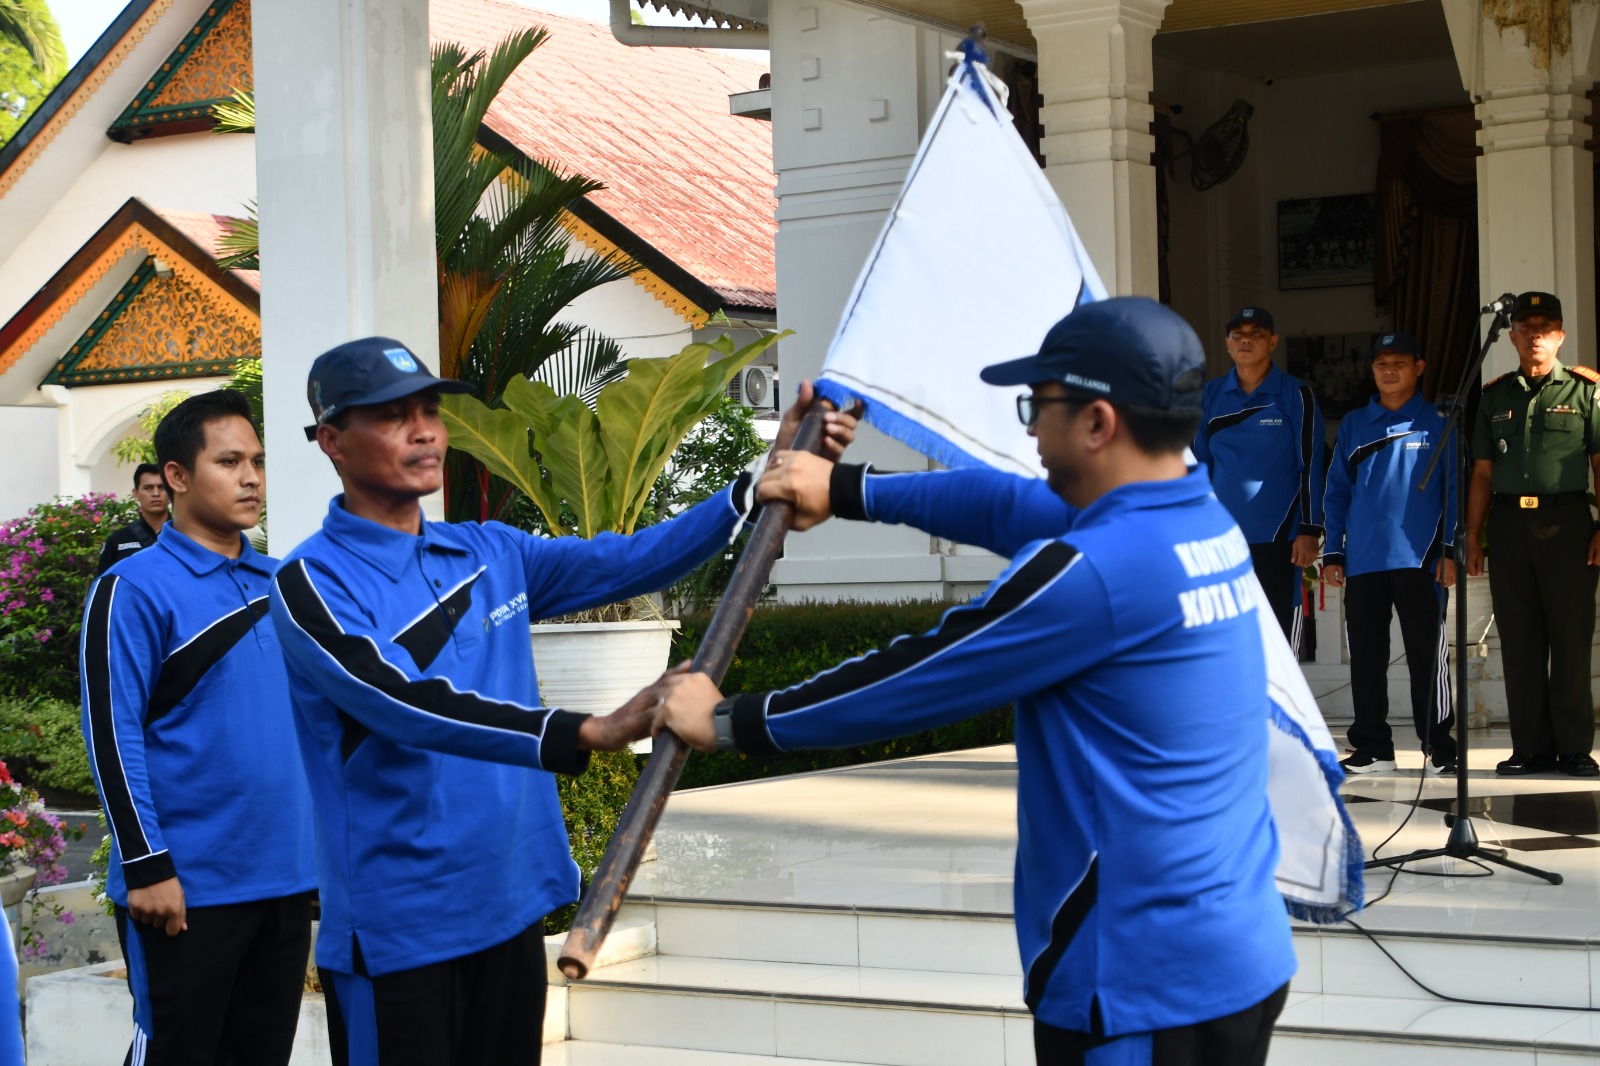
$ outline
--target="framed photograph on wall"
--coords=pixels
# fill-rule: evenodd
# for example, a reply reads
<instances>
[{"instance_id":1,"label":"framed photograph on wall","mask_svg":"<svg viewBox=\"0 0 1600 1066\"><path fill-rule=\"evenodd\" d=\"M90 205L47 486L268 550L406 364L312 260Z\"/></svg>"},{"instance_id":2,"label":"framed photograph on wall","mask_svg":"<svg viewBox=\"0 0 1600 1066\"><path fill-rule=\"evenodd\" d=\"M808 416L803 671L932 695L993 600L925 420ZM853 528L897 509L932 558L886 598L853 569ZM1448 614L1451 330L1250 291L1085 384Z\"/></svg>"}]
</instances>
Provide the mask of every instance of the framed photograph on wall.
<instances>
[{"instance_id":1,"label":"framed photograph on wall","mask_svg":"<svg viewBox=\"0 0 1600 1066\"><path fill-rule=\"evenodd\" d=\"M1325 418L1331 421L1365 405L1375 392L1369 359L1370 346L1380 334L1368 333L1346 334L1284 338L1287 372L1310 386Z\"/></svg>"},{"instance_id":2,"label":"framed photograph on wall","mask_svg":"<svg viewBox=\"0 0 1600 1066\"><path fill-rule=\"evenodd\" d=\"M1280 290L1371 284L1374 278L1374 198L1371 193L1278 201L1278 265Z\"/></svg>"}]
</instances>

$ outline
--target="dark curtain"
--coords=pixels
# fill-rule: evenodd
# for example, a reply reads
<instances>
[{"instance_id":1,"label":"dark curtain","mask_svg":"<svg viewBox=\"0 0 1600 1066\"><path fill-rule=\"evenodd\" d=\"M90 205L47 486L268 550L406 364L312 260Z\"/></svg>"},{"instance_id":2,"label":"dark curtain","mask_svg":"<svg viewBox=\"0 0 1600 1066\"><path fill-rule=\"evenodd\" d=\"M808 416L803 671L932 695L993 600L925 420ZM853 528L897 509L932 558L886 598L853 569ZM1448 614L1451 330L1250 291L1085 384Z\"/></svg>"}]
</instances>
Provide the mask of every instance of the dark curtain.
<instances>
[{"instance_id":1,"label":"dark curtain","mask_svg":"<svg viewBox=\"0 0 1600 1066\"><path fill-rule=\"evenodd\" d=\"M1417 335L1428 360L1422 390L1430 399L1454 390L1469 352L1479 304L1475 133L1478 125L1470 107L1380 118L1381 144L1375 195L1376 228L1375 299L1392 312L1395 327Z\"/></svg>"}]
</instances>

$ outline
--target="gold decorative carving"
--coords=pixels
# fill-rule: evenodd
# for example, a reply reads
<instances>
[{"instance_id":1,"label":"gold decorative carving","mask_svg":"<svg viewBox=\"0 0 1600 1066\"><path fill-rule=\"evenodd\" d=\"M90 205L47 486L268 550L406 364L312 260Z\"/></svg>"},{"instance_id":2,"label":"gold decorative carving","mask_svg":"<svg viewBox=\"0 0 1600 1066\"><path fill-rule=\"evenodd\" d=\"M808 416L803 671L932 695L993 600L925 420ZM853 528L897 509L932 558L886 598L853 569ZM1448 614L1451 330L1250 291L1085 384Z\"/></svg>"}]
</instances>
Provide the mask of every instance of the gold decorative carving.
<instances>
[{"instance_id":1,"label":"gold decorative carving","mask_svg":"<svg viewBox=\"0 0 1600 1066\"><path fill-rule=\"evenodd\" d=\"M0 197L4 196L62 129L98 91L149 31L171 7L173 0L154 0L150 7L119 41L89 76L84 80L0 177ZM4 356L0 354L0 373L5 367Z\"/></svg>"},{"instance_id":2,"label":"gold decorative carving","mask_svg":"<svg viewBox=\"0 0 1600 1066\"><path fill-rule=\"evenodd\" d=\"M237 0L208 32L194 44L177 72L154 97L143 102L146 108L179 106L228 98L237 90L253 87L251 12L249 0Z\"/></svg>"},{"instance_id":3,"label":"gold decorative carving","mask_svg":"<svg viewBox=\"0 0 1600 1066\"><path fill-rule=\"evenodd\" d=\"M653 272L640 268L631 276L633 281L669 309L697 329L706 325L710 318L710 313L679 292ZM597 255L604 257L616 255L627 258L627 254L615 244L569 212L563 212L561 224L566 231Z\"/></svg>"},{"instance_id":4,"label":"gold decorative carving","mask_svg":"<svg viewBox=\"0 0 1600 1066\"><path fill-rule=\"evenodd\" d=\"M0 374L4 374L60 322L62 318L102 281L125 256L135 251L160 258L174 269L173 279L212 292L219 308L230 318L257 321L256 313L230 295L176 251L137 223L133 223L48 307L10 347L0 353Z\"/></svg>"},{"instance_id":5,"label":"gold decorative carving","mask_svg":"<svg viewBox=\"0 0 1600 1066\"><path fill-rule=\"evenodd\" d=\"M106 381L135 381L196 374L226 374L240 358L261 358L259 320L202 275L176 273L170 278L151 278L95 342L93 350L69 372L69 379L93 375Z\"/></svg>"}]
</instances>

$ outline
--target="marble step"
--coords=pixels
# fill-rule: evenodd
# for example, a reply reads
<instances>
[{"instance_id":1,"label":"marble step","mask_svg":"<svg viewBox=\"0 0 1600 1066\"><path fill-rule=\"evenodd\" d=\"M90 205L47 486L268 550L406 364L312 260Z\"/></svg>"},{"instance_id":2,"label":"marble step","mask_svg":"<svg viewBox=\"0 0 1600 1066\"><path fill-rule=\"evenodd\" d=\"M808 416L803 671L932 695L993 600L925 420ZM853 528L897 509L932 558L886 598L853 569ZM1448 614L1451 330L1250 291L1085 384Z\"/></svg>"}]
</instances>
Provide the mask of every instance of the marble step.
<instances>
[{"instance_id":1,"label":"marble step","mask_svg":"<svg viewBox=\"0 0 1600 1066\"><path fill-rule=\"evenodd\" d=\"M573 1041L615 1043L777 1059L912 1066L1033 1066L1030 1018L1020 998L1020 981L1012 977L810 964L657 956L600 968L587 980L569 987L569 1020ZM1600 1015L1574 1010L1469 1005L1393 997L1377 986L1366 996L1293 991L1277 1028L1272 1066L1330 1063L1360 1054L1364 1063L1593 1063L1600 1060ZM662 1051L659 1063L675 1062Z\"/></svg>"},{"instance_id":2,"label":"marble step","mask_svg":"<svg viewBox=\"0 0 1600 1066\"><path fill-rule=\"evenodd\" d=\"M729 1054L699 1050L686 1050L648 1046L585 1041L572 1041L568 1043L545 1045L541 1061L544 1066L872 1066L865 1063L844 1063L810 1059L780 1058L765 1055Z\"/></svg>"},{"instance_id":3,"label":"marble step","mask_svg":"<svg viewBox=\"0 0 1600 1066\"><path fill-rule=\"evenodd\" d=\"M704 900L628 900L621 918L635 928L654 927L657 958L685 960L701 959L780 963L1007 978L1020 985L1020 969L1010 914L853 907L763 905ZM1373 931L1385 949L1420 980L1446 996L1567 1007L1600 1007L1600 945L1585 938L1486 932L1474 935L1382 928L1386 921L1403 925L1411 916L1400 901L1404 895L1357 919ZM1295 992L1435 1001L1433 996L1406 977L1367 937L1348 925L1320 927L1296 923L1293 936L1300 966L1291 986Z\"/></svg>"}]
</instances>

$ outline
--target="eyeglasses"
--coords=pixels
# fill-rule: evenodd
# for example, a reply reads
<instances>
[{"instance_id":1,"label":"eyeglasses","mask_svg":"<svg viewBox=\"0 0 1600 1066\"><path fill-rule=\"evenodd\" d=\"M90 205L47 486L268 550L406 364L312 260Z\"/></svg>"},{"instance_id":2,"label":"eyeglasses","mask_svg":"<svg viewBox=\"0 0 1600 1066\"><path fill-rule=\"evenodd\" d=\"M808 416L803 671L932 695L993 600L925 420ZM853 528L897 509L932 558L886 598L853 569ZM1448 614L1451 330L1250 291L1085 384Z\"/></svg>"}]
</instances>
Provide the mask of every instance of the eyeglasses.
<instances>
[{"instance_id":1,"label":"eyeglasses","mask_svg":"<svg viewBox=\"0 0 1600 1066\"><path fill-rule=\"evenodd\" d=\"M1036 422L1043 406L1051 403L1074 404L1081 404L1085 402L1076 396L1038 396L1030 394L1023 394L1016 397L1016 407L1018 418L1024 426L1032 427Z\"/></svg>"}]
</instances>

